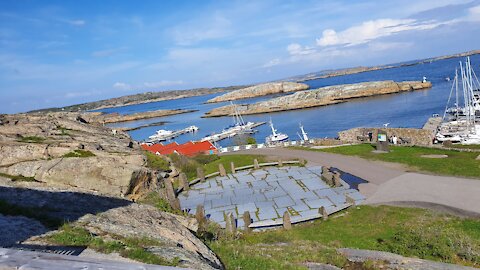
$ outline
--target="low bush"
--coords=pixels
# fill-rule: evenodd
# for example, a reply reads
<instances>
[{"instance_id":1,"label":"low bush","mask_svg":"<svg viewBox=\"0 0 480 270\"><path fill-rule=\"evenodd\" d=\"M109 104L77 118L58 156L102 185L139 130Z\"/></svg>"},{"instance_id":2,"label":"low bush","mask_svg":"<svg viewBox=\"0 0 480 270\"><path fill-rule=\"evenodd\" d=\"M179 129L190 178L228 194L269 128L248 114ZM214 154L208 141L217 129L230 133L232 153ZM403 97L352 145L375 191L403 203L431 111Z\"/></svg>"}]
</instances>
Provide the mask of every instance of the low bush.
<instances>
[{"instance_id":1,"label":"low bush","mask_svg":"<svg viewBox=\"0 0 480 270\"><path fill-rule=\"evenodd\" d=\"M86 150L75 150L73 151L68 153L62 156L65 158L76 157L82 158L91 157L95 156L95 154L90 151Z\"/></svg>"}]
</instances>

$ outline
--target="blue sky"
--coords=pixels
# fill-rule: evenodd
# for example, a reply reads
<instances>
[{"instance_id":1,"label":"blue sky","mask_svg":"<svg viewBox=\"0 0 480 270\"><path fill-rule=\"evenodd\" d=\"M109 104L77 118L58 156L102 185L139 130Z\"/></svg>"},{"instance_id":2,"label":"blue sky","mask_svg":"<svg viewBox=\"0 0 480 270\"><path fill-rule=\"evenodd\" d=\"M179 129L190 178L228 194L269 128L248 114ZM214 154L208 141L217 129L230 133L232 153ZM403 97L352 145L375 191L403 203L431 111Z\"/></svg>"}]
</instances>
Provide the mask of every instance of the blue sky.
<instances>
[{"instance_id":1,"label":"blue sky","mask_svg":"<svg viewBox=\"0 0 480 270\"><path fill-rule=\"evenodd\" d=\"M384 64L480 49L480 0L445 0L335 1L126 1L96 1L0 0L0 113L11 113L46 107L61 106L142 92L244 84L267 81L327 69L365 65Z\"/></svg>"}]
</instances>

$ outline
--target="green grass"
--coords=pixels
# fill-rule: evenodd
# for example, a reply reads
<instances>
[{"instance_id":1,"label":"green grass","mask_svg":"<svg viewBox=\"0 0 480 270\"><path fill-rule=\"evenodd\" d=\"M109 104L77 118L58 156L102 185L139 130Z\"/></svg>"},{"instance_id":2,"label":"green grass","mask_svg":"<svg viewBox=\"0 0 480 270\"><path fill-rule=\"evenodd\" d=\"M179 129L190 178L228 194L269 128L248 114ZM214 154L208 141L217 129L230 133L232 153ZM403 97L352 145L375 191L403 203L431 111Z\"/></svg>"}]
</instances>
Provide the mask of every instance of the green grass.
<instances>
[{"instance_id":1,"label":"green grass","mask_svg":"<svg viewBox=\"0 0 480 270\"><path fill-rule=\"evenodd\" d=\"M62 156L65 158L76 157L83 158L92 157L96 155L90 151L86 150L82 150L78 149L79 150L75 150L64 155Z\"/></svg>"},{"instance_id":2,"label":"green grass","mask_svg":"<svg viewBox=\"0 0 480 270\"><path fill-rule=\"evenodd\" d=\"M41 143L46 140L45 139L45 138L37 136L25 136L27 137L23 137L18 140L19 142L32 143Z\"/></svg>"},{"instance_id":3,"label":"green grass","mask_svg":"<svg viewBox=\"0 0 480 270\"><path fill-rule=\"evenodd\" d=\"M186 174L188 179L191 180L195 179L197 176L197 168L202 167L206 175L218 171L219 164L223 164L224 168L226 169L227 173L231 173L231 167L230 163L233 161L236 167L240 167L248 165L253 165L253 160L257 159L259 163L265 162L265 157L260 155L226 155L222 156L214 155L199 155L195 157L191 158L179 155L173 154L170 157L175 166L179 169Z\"/></svg>"},{"instance_id":4,"label":"green grass","mask_svg":"<svg viewBox=\"0 0 480 270\"><path fill-rule=\"evenodd\" d=\"M343 247L377 250L397 253L401 255L472 266L480 267L480 220L463 219L422 209L405 208L386 206L373 207L368 206L353 207L342 214L324 221L318 220L314 222L295 226L289 232L282 229L244 235L237 239L223 239L207 242L213 251L217 254L228 269L296 269L301 268L297 263L308 262L318 262L334 264L340 267L345 266L346 260L340 255L335 252L334 248Z\"/></svg>"},{"instance_id":5,"label":"green grass","mask_svg":"<svg viewBox=\"0 0 480 270\"><path fill-rule=\"evenodd\" d=\"M72 246L79 246L88 247L103 253L119 252L121 256L145 263L152 264L172 266L177 266L179 262L177 258L171 261L167 260L148 251L147 248L151 246L160 246L163 244L153 239L143 238L131 238L112 235L114 236L109 236L110 240L105 240L98 236L92 234L84 228L77 227L66 224L67 225L62 226L58 232L52 235L48 236L47 240L52 243L56 244Z\"/></svg>"},{"instance_id":6,"label":"green grass","mask_svg":"<svg viewBox=\"0 0 480 270\"><path fill-rule=\"evenodd\" d=\"M300 149L312 151L317 151L347 155L357 156L368 159L405 164L409 166L412 170L430 172L437 174L459 176L480 178L480 161L475 159L480 153L470 152L462 152L460 151L421 147L410 147L390 146L390 153L372 153L372 150L375 150L374 146L369 144L358 144L360 145L343 146L332 148L321 149L301 148ZM439 159L420 157L423 155L433 155L431 154L444 155L448 155L448 158L443 158Z\"/></svg>"},{"instance_id":7,"label":"green grass","mask_svg":"<svg viewBox=\"0 0 480 270\"><path fill-rule=\"evenodd\" d=\"M168 202L168 201L163 198L160 197L159 193L154 191L155 192L151 192L145 196L145 197L138 201L140 203L146 204L154 206L161 211L166 212L167 212L179 215L185 215L183 211L173 209L169 203Z\"/></svg>"},{"instance_id":8,"label":"green grass","mask_svg":"<svg viewBox=\"0 0 480 270\"><path fill-rule=\"evenodd\" d=\"M47 209L39 208L34 208L24 207L12 204L9 203L3 200L0 200L0 213L4 215L11 216L23 216L37 220L41 223L46 227L56 229L64 223L62 221L51 217L47 215Z\"/></svg>"},{"instance_id":9,"label":"green grass","mask_svg":"<svg viewBox=\"0 0 480 270\"><path fill-rule=\"evenodd\" d=\"M4 173L0 173L0 176L3 177L8 178L15 182L15 181L24 182L36 182L37 180L33 177L26 177L22 175L12 175Z\"/></svg>"},{"instance_id":10,"label":"green grass","mask_svg":"<svg viewBox=\"0 0 480 270\"><path fill-rule=\"evenodd\" d=\"M147 160L147 167L152 168L150 169L161 170L165 171L169 170L169 162L160 156L158 156L150 152L146 151L143 153L145 153Z\"/></svg>"}]
</instances>

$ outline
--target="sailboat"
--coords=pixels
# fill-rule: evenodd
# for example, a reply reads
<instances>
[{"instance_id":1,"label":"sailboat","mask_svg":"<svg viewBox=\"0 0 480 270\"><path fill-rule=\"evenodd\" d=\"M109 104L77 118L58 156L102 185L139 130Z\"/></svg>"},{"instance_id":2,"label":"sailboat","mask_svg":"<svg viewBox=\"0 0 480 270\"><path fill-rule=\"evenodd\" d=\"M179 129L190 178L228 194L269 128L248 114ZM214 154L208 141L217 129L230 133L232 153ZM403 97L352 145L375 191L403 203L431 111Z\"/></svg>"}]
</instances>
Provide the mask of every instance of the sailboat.
<instances>
[{"instance_id":1,"label":"sailboat","mask_svg":"<svg viewBox=\"0 0 480 270\"><path fill-rule=\"evenodd\" d=\"M443 122L439 127L435 136L435 141L440 142L449 141L454 143L471 144L480 144L480 125L477 120L480 116L480 102L479 98L480 88L480 83L471 65L470 59L468 56L464 64L460 61L460 77L457 68L443 117ZM454 106L449 108L452 98L455 98ZM460 101L463 96L463 105Z\"/></svg>"},{"instance_id":2,"label":"sailboat","mask_svg":"<svg viewBox=\"0 0 480 270\"><path fill-rule=\"evenodd\" d=\"M289 136L283 133L277 132L278 131L274 128L272 120L270 119L269 123L272 131L272 134L266 137L266 143L268 144L272 144L287 141L289 137Z\"/></svg>"}]
</instances>

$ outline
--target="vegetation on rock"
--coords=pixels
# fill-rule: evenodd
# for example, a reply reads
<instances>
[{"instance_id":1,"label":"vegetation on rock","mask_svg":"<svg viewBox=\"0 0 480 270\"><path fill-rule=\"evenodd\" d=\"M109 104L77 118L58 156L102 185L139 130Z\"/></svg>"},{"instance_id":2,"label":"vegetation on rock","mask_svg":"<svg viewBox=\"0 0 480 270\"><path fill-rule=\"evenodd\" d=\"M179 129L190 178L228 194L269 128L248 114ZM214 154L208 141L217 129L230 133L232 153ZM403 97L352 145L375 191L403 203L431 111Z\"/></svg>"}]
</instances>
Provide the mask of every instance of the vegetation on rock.
<instances>
[{"instance_id":1,"label":"vegetation on rock","mask_svg":"<svg viewBox=\"0 0 480 270\"><path fill-rule=\"evenodd\" d=\"M81 158L92 157L96 155L91 152L92 151L84 150L75 150L73 151L68 153L64 155L63 156L63 157L68 158L73 157L77 157Z\"/></svg>"},{"instance_id":2,"label":"vegetation on rock","mask_svg":"<svg viewBox=\"0 0 480 270\"><path fill-rule=\"evenodd\" d=\"M145 150L145 154L147 159L147 167L151 168L152 169L165 171L169 170L169 162L162 157L160 156L158 156L150 152L146 151Z\"/></svg>"}]
</instances>

